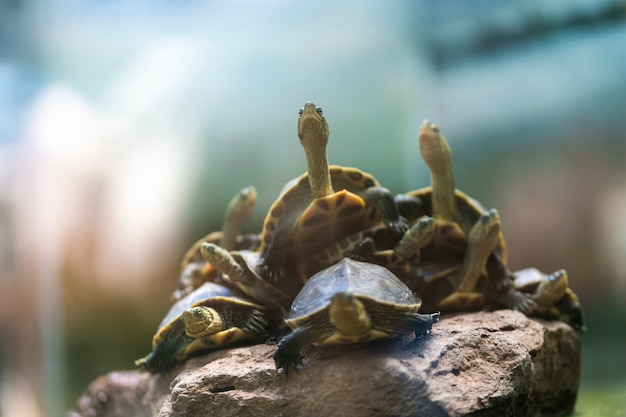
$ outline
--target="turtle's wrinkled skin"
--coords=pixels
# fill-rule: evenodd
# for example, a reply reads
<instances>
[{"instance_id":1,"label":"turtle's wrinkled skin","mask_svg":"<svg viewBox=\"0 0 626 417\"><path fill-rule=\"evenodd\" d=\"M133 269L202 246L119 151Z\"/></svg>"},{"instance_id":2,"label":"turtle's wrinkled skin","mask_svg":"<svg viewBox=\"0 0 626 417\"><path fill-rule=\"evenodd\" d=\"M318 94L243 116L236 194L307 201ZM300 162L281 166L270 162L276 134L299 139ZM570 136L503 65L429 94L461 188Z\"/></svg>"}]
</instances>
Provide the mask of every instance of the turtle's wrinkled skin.
<instances>
[{"instance_id":1,"label":"turtle's wrinkled skin","mask_svg":"<svg viewBox=\"0 0 626 417\"><path fill-rule=\"evenodd\" d=\"M180 268L180 276L178 286L170 298L175 301L181 299L207 281L219 281L217 270L205 260L201 253L201 245L206 242L218 244L227 250L255 250L260 244L260 236L256 234L239 234L245 223L249 218L257 201L257 192L255 186L249 186L242 189L232 198L227 207L221 231L212 232L195 242L184 255Z\"/></svg>"},{"instance_id":2,"label":"turtle's wrinkled skin","mask_svg":"<svg viewBox=\"0 0 626 417\"><path fill-rule=\"evenodd\" d=\"M263 225L261 249L262 257L257 269L261 276L281 288L288 286L289 276L298 275L302 280L295 285L296 292L306 278L298 268L317 252L356 232L383 224L393 232L401 236L409 228L399 215L392 194L380 185L371 175L354 168L328 165L326 150L329 134L328 125L320 107L308 101L301 110L298 122L298 135L305 152L307 164L307 173L289 182L268 212Z\"/></svg>"},{"instance_id":3,"label":"turtle's wrinkled skin","mask_svg":"<svg viewBox=\"0 0 626 417\"><path fill-rule=\"evenodd\" d=\"M255 268L259 261L261 253L243 250L241 251L228 251L220 246L209 242L206 242L201 245L201 251L203 256L206 260L223 274L222 279L227 283L236 287L250 297L268 307L275 313L282 315L286 313L292 299L280 289L267 282L257 273Z\"/></svg>"},{"instance_id":4,"label":"turtle's wrinkled skin","mask_svg":"<svg viewBox=\"0 0 626 417\"><path fill-rule=\"evenodd\" d=\"M431 186L396 196L396 201L401 215L412 224L425 216L435 218L435 235L429 244L420 250L419 268L424 278L421 286L413 289L421 295L424 302L424 310L458 311L467 309L468 299L480 298L480 293L486 293L487 299L495 299L498 304L525 312L529 312L534 303L529 297L515 289L512 280L505 276L490 276L486 265L493 254L506 264L507 253L504 238L499 228L500 222L495 210L487 210L478 202L455 188L450 146L438 127L426 120L422 124L419 135L420 152L431 173ZM455 297L446 301L445 305L439 305L443 300L459 290L463 293L474 295ZM490 224L491 232L487 234L483 224ZM480 254L480 258L475 258L475 253Z\"/></svg>"},{"instance_id":5,"label":"turtle's wrinkled skin","mask_svg":"<svg viewBox=\"0 0 626 417\"><path fill-rule=\"evenodd\" d=\"M391 338L403 333L415 333L417 337L426 334L438 320L439 314L419 314L420 302L413 294L411 290L386 268L373 264L345 258L332 266L317 273L309 279L293 302L285 321L294 330L279 341L274 357L277 369L284 368L286 373L298 366L301 362L301 349L308 344L323 345L330 344L359 343L377 339Z\"/></svg>"},{"instance_id":6,"label":"turtle's wrinkled skin","mask_svg":"<svg viewBox=\"0 0 626 417\"><path fill-rule=\"evenodd\" d=\"M267 338L268 325L264 315L265 307L250 301L227 287L210 282L206 283L173 305L159 326L153 338L152 350L146 357L136 360L135 364L143 370L154 372L167 371L178 363L196 355L227 346L241 343L262 342Z\"/></svg>"}]
</instances>

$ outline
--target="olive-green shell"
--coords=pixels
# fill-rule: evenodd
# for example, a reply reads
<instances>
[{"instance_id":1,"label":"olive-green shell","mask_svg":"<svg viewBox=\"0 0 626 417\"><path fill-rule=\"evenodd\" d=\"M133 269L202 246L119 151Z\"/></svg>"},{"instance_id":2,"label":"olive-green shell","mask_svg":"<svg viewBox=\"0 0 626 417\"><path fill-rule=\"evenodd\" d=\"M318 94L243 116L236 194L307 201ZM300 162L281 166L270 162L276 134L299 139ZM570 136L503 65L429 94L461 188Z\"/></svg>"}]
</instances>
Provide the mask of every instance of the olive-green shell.
<instances>
[{"instance_id":1,"label":"olive-green shell","mask_svg":"<svg viewBox=\"0 0 626 417\"><path fill-rule=\"evenodd\" d=\"M173 331L178 331L184 328L181 318L183 311L189 308L199 306L210 306L219 309L219 306L230 305L236 305L243 308L252 309L263 310L264 307L249 301L235 294L235 292L227 287L210 282L207 282L174 304L159 325L152 344L153 348L164 339Z\"/></svg>"},{"instance_id":2,"label":"olive-green shell","mask_svg":"<svg viewBox=\"0 0 626 417\"><path fill-rule=\"evenodd\" d=\"M421 303L413 294L408 287L387 269L378 265L344 258L334 265L314 275L309 279L293 302L290 312L285 320L291 326L296 326L329 308L331 299L336 294L342 292L351 294L360 299L365 299L398 311L418 311Z\"/></svg>"}]
</instances>

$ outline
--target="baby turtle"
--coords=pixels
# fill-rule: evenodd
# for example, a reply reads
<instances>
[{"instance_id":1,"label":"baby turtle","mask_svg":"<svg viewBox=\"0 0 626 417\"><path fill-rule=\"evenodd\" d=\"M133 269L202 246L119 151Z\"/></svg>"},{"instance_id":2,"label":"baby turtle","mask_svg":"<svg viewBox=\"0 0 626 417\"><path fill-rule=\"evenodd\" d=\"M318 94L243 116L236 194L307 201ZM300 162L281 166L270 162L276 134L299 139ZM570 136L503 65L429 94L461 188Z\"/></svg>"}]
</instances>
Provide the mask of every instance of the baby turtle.
<instances>
[{"instance_id":1,"label":"baby turtle","mask_svg":"<svg viewBox=\"0 0 626 417\"><path fill-rule=\"evenodd\" d=\"M389 190L380 186L372 176L355 168L328 165L326 150L329 134L329 128L321 108L308 101L300 111L298 122L298 135L305 152L308 172L286 184L277 200L272 205L264 221L261 247L262 257L258 269L260 275L273 283L284 285L289 267L293 268L300 274L297 267L318 251L354 233L383 223L392 231L401 235L409 228L400 217L392 195Z\"/></svg>"},{"instance_id":2,"label":"baby turtle","mask_svg":"<svg viewBox=\"0 0 626 417\"><path fill-rule=\"evenodd\" d=\"M500 304L526 312L532 307L533 302L514 288L512 281L505 277L498 277L498 282L492 282L492 277L480 275L485 266L479 262L464 260L468 255L468 237L474 227L487 211L480 203L455 188L450 148L447 141L440 131L439 127L425 120L420 128L419 143L420 152L431 173L431 186L416 190L396 197L400 212L411 224L424 216L434 217L436 225L436 233L430 244L421 250L420 268L424 277L424 290L417 289L422 296L425 306L435 306L446 297L459 289L465 292L475 291L481 277L488 280L488 285L483 285L483 291L491 291ZM506 263L507 258L506 245L502 233L498 230L492 253L496 254L502 262ZM464 264L473 267L461 269Z\"/></svg>"},{"instance_id":3,"label":"baby turtle","mask_svg":"<svg viewBox=\"0 0 626 417\"><path fill-rule=\"evenodd\" d=\"M488 302L488 291L486 277L488 276L487 265L498 243L500 232L500 219L498 213L494 208L482 214L470 231L467 242L467 247L460 266L456 268L451 268L431 277L428 281L424 282L420 290L429 300L433 299L437 302L427 307L433 309L439 309L444 312L469 311L476 311L482 309ZM441 299L441 294L449 294Z\"/></svg>"},{"instance_id":4,"label":"baby turtle","mask_svg":"<svg viewBox=\"0 0 626 417\"><path fill-rule=\"evenodd\" d=\"M177 363L199 354L237 343L252 342L261 342L265 340L268 326L264 317L265 308L244 298L236 292L224 286L210 282L206 282L196 290L174 304L160 324L152 342L152 351L145 357L134 362L142 369L152 372L166 371Z\"/></svg>"},{"instance_id":5,"label":"baby turtle","mask_svg":"<svg viewBox=\"0 0 626 417\"><path fill-rule=\"evenodd\" d=\"M569 287L567 274L565 270L561 269L549 275L542 272L535 268L526 268L513 273L515 286L519 290L525 293L529 293L532 300L537 304L530 315L542 317L549 319L559 319L563 321L567 321L573 328L580 331L584 331L582 308L581 308L578 297Z\"/></svg>"},{"instance_id":6,"label":"baby turtle","mask_svg":"<svg viewBox=\"0 0 626 417\"><path fill-rule=\"evenodd\" d=\"M421 303L413 294L410 289L388 270L381 266L345 258L336 264L317 273L309 279L293 302L285 321L294 330L279 341L274 357L277 369L284 368L286 373L301 363L301 349L305 346L311 344L319 345L367 342L371 340L394 337L400 334L413 332L418 336L426 334L439 319L439 313L431 314L418 314Z\"/></svg>"},{"instance_id":7,"label":"baby turtle","mask_svg":"<svg viewBox=\"0 0 626 417\"><path fill-rule=\"evenodd\" d=\"M232 198L227 207L221 231L212 232L195 242L186 252L181 263L178 287L170 299L179 300L200 286L204 282L217 280L217 270L205 260L201 253L201 245L206 242L217 244L228 250L239 249L246 249L253 250L257 248L260 242L259 234L252 234L240 235L241 229L250 216L257 200L257 192L254 186L249 186L242 189Z\"/></svg>"}]
</instances>

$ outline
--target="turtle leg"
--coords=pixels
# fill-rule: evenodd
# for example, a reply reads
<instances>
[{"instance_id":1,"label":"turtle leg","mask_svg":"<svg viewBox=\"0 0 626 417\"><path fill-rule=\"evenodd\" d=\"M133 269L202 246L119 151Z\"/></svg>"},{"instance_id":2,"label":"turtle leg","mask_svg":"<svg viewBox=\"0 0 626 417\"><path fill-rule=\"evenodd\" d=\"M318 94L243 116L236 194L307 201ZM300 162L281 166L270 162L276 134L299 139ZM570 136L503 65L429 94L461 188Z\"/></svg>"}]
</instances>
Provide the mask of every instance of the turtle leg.
<instances>
[{"instance_id":1,"label":"turtle leg","mask_svg":"<svg viewBox=\"0 0 626 417\"><path fill-rule=\"evenodd\" d=\"M580 332L586 331L586 327L584 325L582 308L578 300L578 297L569 288L564 297L555 304L555 308L564 316L568 317L568 323L571 327Z\"/></svg>"},{"instance_id":2,"label":"turtle leg","mask_svg":"<svg viewBox=\"0 0 626 417\"><path fill-rule=\"evenodd\" d=\"M520 311L528 316L536 307L536 303L532 299L530 295L523 293L515 288L513 275L507 268L499 254L492 252L487 260L486 266L488 281L488 290L487 295L491 303Z\"/></svg>"},{"instance_id":3,"label":"turtle leg","mask_svg":"<svg viewBox=\"0 0 626 417\"><path fill-rule=\"evenodd\" d=\"M302 364L301 350L306 346L326 337L334 332L332 326L329 322L324 323L310 323L304 326L298 327L279 341L273 356L277 370L281 368L285 370L287 376L290 370L298 370L298 366Z\"/></svg>"},{"instance_id":4,"label":"turtle leg","mask_svg":"<svg viewBox=\"0 0 626 417\"><path fill-rule=\"evenodd\" d=\"M177 331L172 333L166 338L160 341L147 356L135 361L135 365L142 370L146 370L152 373L168 370L184 359L186 349L194 339L186 335L184 331Z\"/></svg>"},{"instance_id":5,"label":"turtle leg","mask_svg":"<svg viewBox=\"0 0 626 417\"><path fill-rule=\"evenodd\" d=\"M427 211L421 198L417 197L410 196L405 194L398 194L394 197L394 201L398 209L400 215L406 219L411 223L417 219L421 216L425 215Z\"/></svg>"},{"instance_id":6,"label":"turtle leg","mask_svg":"<svg viewBox=\"0 0 626 417\"><path fill-rule=\"evenodd\" d=\"M359 261L366 261L369 255L374 254L377 250L375 240L371 237L366 237L355 245L353 249L345 253L345 257L349 257L351 259Z\"/></svg>"},{"instance_id":7,"label":"turtle leg","mask_svg":"<svg viewBox=\"0 0 626 417\"><path fill-rule=\"evenodd\" d=\"M282 314L286 313L285 307L291 303L291 298L275 287L265 281L244 265L240 265L227 250L217 245L207 242L202 245L201 250L202 254L208 262L212 264L224 274L224 280L233 284L248 295L258 301L265 304L278 311Z\"/></svg>"},{"instance_id":8,"label":"turtle leg","mask_svg":"<svg viewBox=\"0 0 626 417\"><path fill-rule=\"evenodd\" d=\"M397 314L390 316L388 311L380 311L374 308L373 311L369 311L372 323L375 323L375 327L379 328L392 334L415 333L416 338L426 334L432 329L432 324L439 322L440 312L429 314L423 314L415 312L398 312Z\"/></svg>"},{"instance_id":9,"label":"turtle leg","mask_svg":"<svg viewBox=\"0 0 626 417\"><path fill-rule=\"evenodd\" d=\"M405 219L400 214L392 193L387 189L383 187L370 187L359 193L360 197L365 201L366 205L373 206L378 209L382 216L383 223L394 233L401 236L407 231L408 225Z\"/></svg>"},{"instance_id":10,"label":"turtle leg","mask_svg":"<svg viewBox=\"0 0 626 417\"><path fill-rule=\"evenodd\" d=\"M262 338L266 338L268 335L268 325L266 321L263 313L257 310L254 310L248 313L247 317L244 323L239 327L244 331L248 333L256 335Z\"/></svg>"},{"instance_id":11,"label":"turtle leg","mask_svg":"<svg viewBox=\"0 0 626 417\"><path fill-rule=\"evenodd\" d=\"M239 304L231 305L229 304L221 308L221 313L225 328L237 327L249 334L255 335L263 338L267 337L269 326L266 320L264 313L255 308L243 306Z\"/></svg>"}]
</instances>

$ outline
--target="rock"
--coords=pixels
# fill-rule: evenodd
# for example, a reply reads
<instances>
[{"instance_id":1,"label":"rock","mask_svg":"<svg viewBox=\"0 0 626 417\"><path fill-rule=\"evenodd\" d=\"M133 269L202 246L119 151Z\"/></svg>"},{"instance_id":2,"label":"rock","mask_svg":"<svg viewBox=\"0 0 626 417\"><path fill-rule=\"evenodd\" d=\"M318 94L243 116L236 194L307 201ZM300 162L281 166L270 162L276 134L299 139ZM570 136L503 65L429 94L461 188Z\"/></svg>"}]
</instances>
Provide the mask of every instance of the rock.
<instances>
[{"instance_id":1,"label":"rock","mask_svg":"<svg viewBox=\"0 0 626 417\"><path fill-rule=\"evenodd\" d=\"M518 312L502 310L444 317L434 326L431 334L416 340L408 336L386 341L357 345L305 348L304 369L285 378L283 371L275 372L272 356L274 346L260 345L222 350L191 359L168 373L149 375L137 372L113 373L98 379L90 386L71 416L101 416L152 415L161 417L188 416L343 416L535 416L541 413L572 413L575 404L580 377L582 346L580 337L567 324L530 319ZM108 401L99 400L103 392Z\"/></svg>"},{"instance_id":2,"label":"rock","mask_svg":"<svg viewBox=\"0 0 626 417\"><path fill-rule=\"evenodd\" d=\"M142 401L146 394L150 378L149 374L132 371L118 371L109 373L94 380L78 401L75 410L68 413L68 417L115 417L120 416L149 417L153 415Z\"/></svg>"}]
</instances>

